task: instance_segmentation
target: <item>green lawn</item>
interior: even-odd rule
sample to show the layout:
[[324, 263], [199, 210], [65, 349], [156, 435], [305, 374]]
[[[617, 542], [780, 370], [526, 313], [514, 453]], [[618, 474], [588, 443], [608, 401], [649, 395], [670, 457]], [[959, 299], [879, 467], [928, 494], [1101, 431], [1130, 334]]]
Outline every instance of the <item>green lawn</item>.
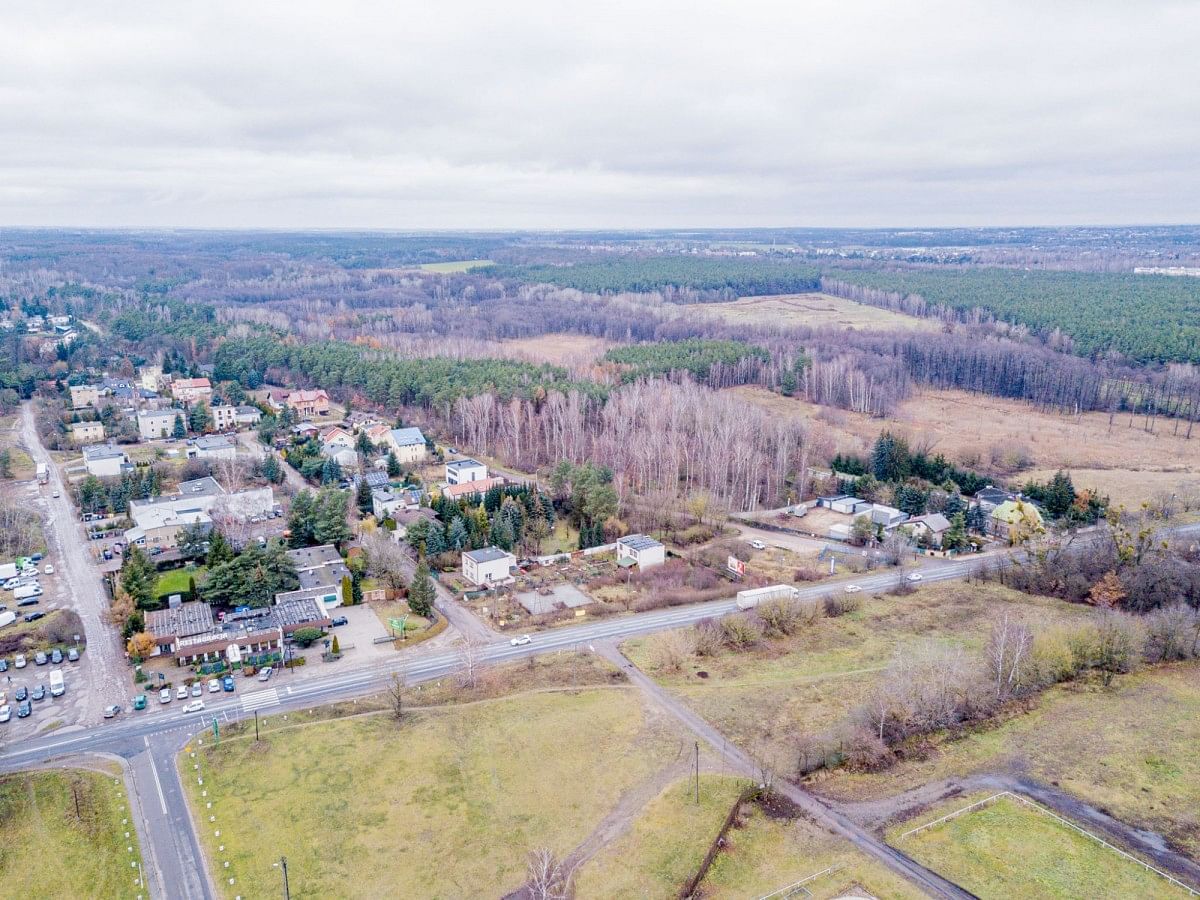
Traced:
[[486, 259], [455, 261], [423, 264], [419, 267], [424, 271], [445, 274], [465, 272], [475, 268], [491, 265], [493, 261]]
[[552, 532], [543, 543], [542, 550], [542, 555], [546, 555], [574, 551], [579, 549], [579, 531], [563, 519], [558, 519]]
[[[1012, 798], [1004, 796], [980, 808], [906, 837], [898, 835], [915, 826], [911, 823], [892, 829], [891, 842], [914, 858], [982, 898], [1016, 897], [1051, 900], [1079, 898], [1187, 897], [1187, 892], [1107, 847], [1055, 819]], [[972, 802], [970, 797], [960, 799], [923, 817], [932, 821]]]
[[160, 574], [156, 583], [155, 592], [156, 597], [164, 598], [175, 593], [184, 595], [185, 600], [189, 599], [188, 595], [190, 579], [194, 579], [198, 587], [203, 581], [203, 576], [207, 570], [205, 566], [199, 566], [192, 568], [184, 568], [165, 571]]
[[253, 732], [199, 747], [195, 760], [185, 750], [180, 763], [196, 809], [211, 801], [216, 823], [199, 822], [210, 864], [236, 879], [219, 887], [225, 896], [266, 897], [278, 893], [279, 875], [270, 862], [285, 853], [294, 897], [377, 897], [388, 893], [426, 898], [500, 895], [521, 886], [527, 852], [544, 845], [565, 856], [588, 835], [627, 789], [675, 761], [682, 742], [670, 725], [647, 717], [638, 694], [625, 688], [565, 694], [541, 693], [417, 713], [401, 726], [385, 713], [272, 730], [261, 745], [253, 742]]
[[141, 862], [140, 850], [122, 783], [113, 777], [85, 770], [61, 770], [50, 772], [28, 772], [0, 777], [0, 825], [3, 829], [3, 849], [0, 853], [0, 893], [7, 897], [137, 897], [137, 868], [131, 864]]

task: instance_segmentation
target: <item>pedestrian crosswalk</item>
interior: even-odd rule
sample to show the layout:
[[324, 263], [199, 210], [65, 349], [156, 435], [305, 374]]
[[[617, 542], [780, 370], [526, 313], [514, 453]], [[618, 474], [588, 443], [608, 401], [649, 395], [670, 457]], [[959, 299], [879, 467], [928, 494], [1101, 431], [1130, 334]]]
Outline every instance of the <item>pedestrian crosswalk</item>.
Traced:
[[244, 711], [249, 712], [277, 705], [279, 704], [279, 698], [276, 688], [272, 688], [242, 695], [241, 704]]

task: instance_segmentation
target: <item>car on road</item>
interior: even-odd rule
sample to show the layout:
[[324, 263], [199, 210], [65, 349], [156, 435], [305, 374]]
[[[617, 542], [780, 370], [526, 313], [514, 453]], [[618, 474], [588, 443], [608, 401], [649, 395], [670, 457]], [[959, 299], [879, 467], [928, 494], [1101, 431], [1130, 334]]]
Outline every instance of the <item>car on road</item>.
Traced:
[[222, 687], [225, 692], [233, 692], [235, 689], [235, 684], [233, 678], [227, 674], [222, 680]]
[[63, 655], [60, 649], [54, 648], [51, 653], [50, 660], [52, 664], [57, 665], [62, 663], [63, 659]]
[[47, 564], [44, 569], [44, 574], [49, 575], [53, 575], [55, 570], [53, 564]]
[[114, 705], [105, 706], [103, 714], [104, 718], [113, 718], [121, 712], [122, 708], [118, 705]]
[[52, 497], [58, 499], [61, 495], [60, 490], [56, 489], [52, 491]]
[[190, 692], [192, 697], [198, 697], [202, 695], [203, 690], [202, 686], [200, 682], [196, 682], [191, 686], [191, 690]]
[[917, 572], [912, 572], [907, 577], [907, 581], [912, 582], [917, 582], [921, 581], [923, 576]]
[[68, 650], [67, 656], [68, 662], [78, 662], [80, 657], [78, 650], [73, 647]]
[[190, 713], [202, 711], [206, 708], [203, 700], [194, 700], [183, 707], [183, 713]]
[[30, 716], [32, 712], [32, 705], [27, 701], [19, 703], [17, 712], [18, 718], [22, 718]]
[[261, 682], [268, 682], [273, 673], [273, 667], [268, 666], [259, 671], [257, 680]]
[[208, 689], [209, 693], [217, 693], [221, 691], [220, 683], [217, 679], [213, 678], [208, 683]]
[[756, 550], [766, 550], [766, 544], [761, 540], [757, 539], [753, 539], [748, 542], [751, 547]]
[[38, 650], [35, 655], [35, 665], [40, 666], [48, 664], [48, 658], [44, 651]]
[[31, 699], [35, 701], [41, 701], [45, 699], [48, 694], [44, 685], [39, 684], [34, 689], [31, 695]]
[[514, 637], [509, 643], [513, 646], [521, 646], [531, 644], [531, 637], [528, 635], [523, 635], [518, 637]]
[[339, 616], [331, 620], [331, 626], [335, 627], [348, 625], [348, 618], [344, 616]]
[[148, 699], [146, 694], [142, 693], [134, 697], [132, 701], [132, 709], [137, 710], [146, 710], [148, 703]]
[[18, 669], [24, 668], [27, 664], [27, 660], [24, 654], [18, 654], [15, 656], [14, 663], [15, 667]]
[[20, 685], [15, 692], [15, 698], [18, 703], [26, 701], [28, 698], [28, 688], [24, 685]]
[[165, 687], [160, 690], [159, 694], [160, 704], [169, 704], [172, 699], [172, 693], [170, 687]]
[[176, 699], [184, 700], [188, 698], [189, 694], [189, 688], [185, 685], [179, 685], [175, 694]]
[[12, 715], [12, 711], [9, 705], [6, 704], [0, 707], [0, 724], [9, 722]]
[[850, 584], [845, 587], [844, 592], [850, 594], [861, 592], [862, 588], [858, 585], [854, 584]]

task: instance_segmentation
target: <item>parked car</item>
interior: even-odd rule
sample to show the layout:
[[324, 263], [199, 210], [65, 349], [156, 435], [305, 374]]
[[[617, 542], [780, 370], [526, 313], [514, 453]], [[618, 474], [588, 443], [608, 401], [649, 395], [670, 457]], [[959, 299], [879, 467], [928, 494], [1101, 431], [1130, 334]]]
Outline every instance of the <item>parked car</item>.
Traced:
[[39, 568], [35, 565], [28, 565], [20, 570], [20, 576], [22, 577], [34, 579], [41, 574]]
[[856, 593], [861, 592], [862, 588], [858, 585], [854, 584], [850, 584], [845, 587], [844, 592], [848, 594]]
[[7, 671], [9, 667], [8, 661], [5, 659], [0, 659], [0, 673], [3, 673]]
[[105, 707], [103, 714], [105, 718], [113, 718], [121, 712], [122, 708], [118, 705], [113, 704]]
[[0, 706], [0, 724], [10, 721], [12, 713], [10, 705], [4, 704], [6, 705]]
[[917, 582], [921, 581], [923, 576], [917, 572], [912, 572], [907, 577], [908, 582]]
[[216, 693], [220, 692], [220, 682], [215, 678], [208, 681], [208, 689], [209, 693]]
[[51, 653], [50, 658], [51, 663], [57, 665], [62, 663], [63, 659], [63, 655], [60, 649], [54, 648]]
[[169, 704], [172, 699], [171, 688], [165, 687], [160, 690], [159, 694], [160, 704]]
[[189, 694], [189, 688], [185, 685], [179, 685], [176, 691], [176, 699], [184, 700], [188, 698]]
[[225, 692], [233, 692], [235, 689], [235, 684], [232, 676], [227, 675], [222, 680], [222, 687]]
[[756, 550], [766, 550], [766, 544], [762, 541], [758, 539], [754, 539], [749, 541], [749, 545]]
[[15, 667], [18, 669], [24, 668], [27, 664], [26, 657], [22, 654], [18, 654], [15, 656], [14, 663]]
[[183, 712], [190, 713], [202, 711], [206, 708], [203, 700], [194, 700], [183, 707]]
[[202, 686], [200, 682], [196, 682], [191, 686], [191, 690], [190, 692], [192, 697], [198, 697], [202, 695], [203, 690]]
[[34, 562], [40, 562], [44, 557], [44, 553], [36, 552], [31, 554], [29, 558]]
[[31, 695], [31, 699], [35, 701], [41, 701], [45, 699], [47, 695], [46, 686], [38, 684], [34, 689]]
[[510, 642], [512, 646], [521, 646], [531, 644], [531, 637], [528, 635], [523, 635], [518, 637], [514, 637]]
[[335, 627], [348, 625], [348, 621], [347, 617], [343, 616], [339, 616], [331, 620], [331, 626]]
[[80, 657], [78, 650], [73, 647], [68, 650], [67, 656], [68, 662], [78, 662]]
[[135, 710], [142, 710], [147, 709], [148, 699], [146, 694], [142, 693], [134, 697], [132, 701], [132, 708]]
[[267, 666], [258, 672], [258, 681], [263, 682], [268, 682], [273, 673], [273, 667]]
[[28, 614], [23, 617], [26, 623], [33, 622], [45, 617], [45, 613], [36, 610], [35, 612]]
[[24, 685], [20, 685], [15, 692], [15, 698], [18, 703], [28, 700], [28, 688]]
[[30, 716], [32, 712], [32, 705], [27, 701], [19, 704], [17, 714], [19, 719]]
[[44, 651], [38, 650], [35, 655], [35, 664], [38, 666], [46, 665], [48, 661], [48, 658]]
[[22, 608], [40, 605], [40, 600], [33, 598], [27, 598], [22, 600], [17, 603], [18, 607]]
[[47, 563], [44, 569], [44, 574], [49, 575], [53, 575], [55, 571], [53, 564]]

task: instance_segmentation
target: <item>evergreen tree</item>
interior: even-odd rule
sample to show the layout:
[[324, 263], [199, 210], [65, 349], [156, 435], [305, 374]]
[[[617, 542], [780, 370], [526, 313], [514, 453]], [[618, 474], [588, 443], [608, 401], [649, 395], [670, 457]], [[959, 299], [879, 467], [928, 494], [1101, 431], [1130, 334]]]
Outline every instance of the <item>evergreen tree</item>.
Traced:
[[950, 519], [950, 527], [943, 536], [942, 543], [942, 549], [954, 550], [963, 548], [967, 544], [965, 513], [958, 510]]
[[222, 606], [245, 605], [253, 607], [266, 607], [272, 603], [276, 594], [297, 589], [300, 583], [294, 564], [279, 541], [272, 541], [265, 549], [252, 542], [241, 554], [209, 571], [200, 595], [205, 602]]
[[343, 477], [342, 469], [339, 463], [330, 456], [324, 460], [321, 470], [321, 484], [326, 485], [335, 484], [341, 481]]
[[359, 432], [356, 439], [356, 449], [364, 458], [368, 458], [374, 451], [374, 447], [365, 429]]
[[194, 576], [189, 576], [188, 585], [188, 600], [196, 600], [198, 596], [196, 582]]
[[152, 609], [158, 606], [154, 593], [157, 576], [155, 569], [142, 549], [136, 545], [131, 545], [126, 549], [120, 572], [120, 585], [139, 609]]
[[906, 442], [893, 436], [890, 432], [885, 431], [880, 434], [872, 450], [871, 459], [871, 471], [880, 482], [892, 482], [901, 481], [908, 477], [911, 471], [911, 459]]
[[515, 536], [512, 528], [508, 521], [498, 517], [493, 523], [490, 529], [489, 538], [491, 543], [505, 550], [511, 551], [515, 542]]
[[386, 471], [389, 478], [394, 479], [399, 477], [402, 471], [401, 466], [393, 451], [389, 451], [386, 460]]
[[341, 583], [341, 589], [342, 601], [344, 605], [349, 606], [354, 604], [354, 600], [352, 584], [352, 580], [350, 575], [343, 575]]
[[290, 533], [288, 542], [291, 547], [296, 548], [309, 546], [317, 542], [314, 537], [315, 531], [315, 511], [316, 503], [313, 494], [307, 490], [302, 490], [293, 500], [289, 514], [288, 525]]
[[923, 515], [926, 511], [928, 500], [928, 493], [913, 485], [904, 484], [897, 489], [895, 497], [897, 508], [911, 516]]
[[981, 533], [986, 531], [987, 521], [987, 515], [980, 504], [976, 503], [968, 506], [966, 512], [965, 521], [968, 528], [972, 531]]
[[313, 517], [312, 537], [316, 544], [340, 544], [350, 539], [351, 532], [347, 519], [348, 494], [335, 488], [323, 488], [318, 494], [314, 504]]
[[431, 580], [429, 566], [422, 560], [417, 567], [409, 587], [409, 592], [407, 600], [409, 608], [414, 614], [427, 618], [429, 617], [434, 603], [435, 590]]
[[278, 459], [274, 453], [268, 453], [262, 461], [261, 470], [263, 477], [273, 484], [281, 484], [285, 478], [284, 473]]
[[229, 561], [235, 555], [232, 547], [221, 531], [214, 528], [208, 534], [209, 549], [206, 558], [206, 564], [210, 569]]
[[372, 490], [365, 477], [360, 477], [356, 493], [356, 501], [359, 511], [364, 515], [370, 513], [373, 507]]
[[201, 434], [205, 433], [212, 425], [212, 418], [208, 405], [203, 399], [194, 404], [189, 413], [189, 422], [191, 429], [194, 433]]
[[426, 543], [426, 553], [430, 555], [436, 555], [445, 552], [448, 548], [444, 526], [439, 521], [435, 520], [430, 522], [427, 530], [425, 539]]
[[187, 433], [182, 414], [176, 413], [174, 421], [172, 436], [176, 439], [184, 439]]
[[463, 550], [467, 545], [469, 541], [469, 533], [462, 516], [456, 516], [452, 521], [447, 534], [447, 541], [451, 549], [459, 551]]

